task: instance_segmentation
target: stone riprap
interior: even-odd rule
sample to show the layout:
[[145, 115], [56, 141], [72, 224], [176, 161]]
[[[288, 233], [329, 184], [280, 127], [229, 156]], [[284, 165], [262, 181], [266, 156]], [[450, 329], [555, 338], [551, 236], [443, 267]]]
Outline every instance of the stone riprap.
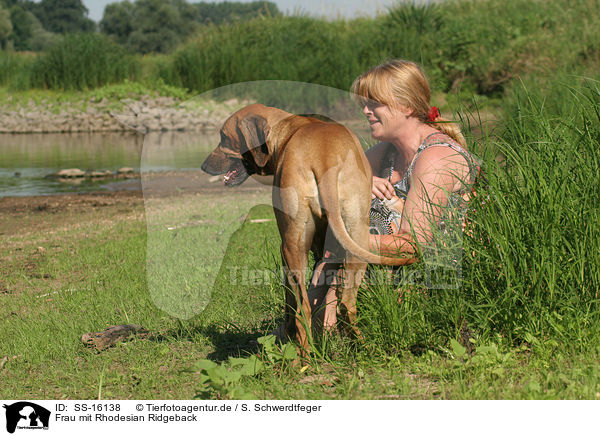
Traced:
[[223, 102], [189, 100], [182, 103], [173, 97], [142, 97], [138, 99], [123, 99], [116, 102], [110, 102], [106, 100], [68, 103], [36, 103], [31, 100], [26, 104], [18, 107], [0, 107], [0, 133], [51, 133], [124, 131], [133, 130], [143, 133], [154, 131], [201, 131], [219, 128], [227, 116], [248, 103], [234, 99]]
[[67, 181], [87, 179], [128, 179], [140, 177], [140, 174], [135, 172], [133, 168], [127, 167], [119, 168], [116, 172], [111, 172], [110, 170], [102, 171], [84, 171], [78, 168], [64, 169], [52, 174], [47, 175], [46, 178], [52, 179], [56, 179], [59, 181]]

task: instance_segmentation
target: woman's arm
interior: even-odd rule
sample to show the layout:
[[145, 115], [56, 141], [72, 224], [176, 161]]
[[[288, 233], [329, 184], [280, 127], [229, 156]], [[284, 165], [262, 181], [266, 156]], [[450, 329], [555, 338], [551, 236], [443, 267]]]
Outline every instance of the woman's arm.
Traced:
[[369, 248], [371, 252], [377, 253], [382, 256], [390, 257], [397, 256], [401, 254], [408, 255], [413, 255], [417, 253], [416, 245], [411, 234], [401, 231], [400, 233], [388, 235], [369, 235]]
[[448, 203], [448, 196], [458, 187], [462, 186], [469, 173], [469, 167], [465, 157], [448, 147], [431, 147], [423, 152], [416, 161], [402, 215], [401, 231], [414, 233], [419, 244], [431, 240], [432, 234], [432, 226], [437, 226], [441, 221], [444, 209]]

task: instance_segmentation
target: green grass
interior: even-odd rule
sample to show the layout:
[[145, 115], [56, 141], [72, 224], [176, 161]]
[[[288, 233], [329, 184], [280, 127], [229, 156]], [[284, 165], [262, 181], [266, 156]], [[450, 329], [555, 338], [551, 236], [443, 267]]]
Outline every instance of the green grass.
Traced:
[[167, 85], [161, 81], [151, 86], [138, 82], [125, 81], [120, 83], [108, 85], [84, 91], [66, 91], [43, 89], [14, 90], [9, 87], [0, 87], [0, 98], [2, 111], [18, 111], [22, 109], [26, 111], [48, 111], [52, 113], [71, 112], [69, 113], [85, 112], [88, 107], [96, 107], [100, 110], [118, 111], [127, 107], [128, 100], [154, 99], [160, 97], [168, 97], [173, 98], [173, 104], [189, 100], [193, 97], [184, 89]]
[[[599, 178], [598, 165], [598, 104], [600, 100], [598, 82], [590, 79], [575, 84], [578, 79], [572, 78], [570, 87], [561, 82], [543, 90], [535, 85], [517, 87], [500, 136], [484, 142], [488, 150], [503, 156], [502, 162], [488, 157], [490, 201], [475, 214], [476, 237], [470, 240], [476, 254], [466, 273], [478, 303], [472, 306], [477, 324], [500, 331], [511, 341], [545, 341], [549, 336], [562, 343], [571, 341], [583, 347], [596, 345], [597, 337], [595, 330], [599, 313], [597, 309], [600, 274], [598, 252], [593, 247], [599, 236], [600, 227], [595, 210], [599, 204], [598, 189]], [[484, 322], [492, 313], [494, 322]]]
[[37, 55], [29, 53], [17, 53], [4, 51], [0, 51], [0, 85], [9, 87], [12, 89], [29, 89], [33, 86], [30, 80], [31, 70], [33, 65], [36, 61]]

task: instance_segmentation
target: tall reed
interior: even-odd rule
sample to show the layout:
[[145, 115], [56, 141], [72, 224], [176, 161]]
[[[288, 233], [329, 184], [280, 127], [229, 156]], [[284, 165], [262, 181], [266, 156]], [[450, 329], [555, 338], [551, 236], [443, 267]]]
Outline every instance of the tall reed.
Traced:
[[133, 56], [126, 53], [124, 49], [102, 34], [72, 34], [65, 37], [38, 58], [32, 67], [32, 83], [37, 87], [53, 89], [80, 90], [102, 86], [107, 84], [120, 82], [126, 79], [134, 80], [139, 68], [139, 64]]
[[37, 55], [30, 53], [18, 53], [6, 51], [0, 51], [0, 86], [6, 86], [11, 89], [23, 90], [31, 87], [30, 77], [32, 65], [35, 61]]
[[186, 45], [174, 54], [174, 68], [184, 87], [200, 92], [237, 82], [259, 80], [284, 80], [303, 81], [347, 89], [357, 73], [374, 59], [366, 56], [368, 21], [353, 23], [342, 21], [327, 22], [323, 20], [300, 16], [296, 17], [259, 18], [251, 21], [205, 28], [197, 38]]

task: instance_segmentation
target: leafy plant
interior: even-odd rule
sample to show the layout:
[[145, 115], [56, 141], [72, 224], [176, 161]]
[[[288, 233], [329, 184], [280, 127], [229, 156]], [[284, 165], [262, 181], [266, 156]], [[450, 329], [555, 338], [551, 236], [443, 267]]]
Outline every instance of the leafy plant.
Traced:
[[273, 335], [268, 335], [258, 339], [258, 342], [262, 347], [261, 357], [268, 362], [275, 365], [284, 365], [292, 361], [298, 357], [295, 345], [289, 342], [279, 346], [276, 343], [276, 337]]
[[256, 356], [252, 356], [248, 358], [235, 358], [231, 357], [226, 361], [219, 364], [210, 360], [201, 360], [196, 363], [193, 368], [194, 372], [200, 372], [200, 377], [199, 381], [203, 385], [196, 397], [209, 397], [213, 391], [221, 398], [234, 399], [252, 399], [255, 397], [239, 384], [241, 378], [245, 376], [254, 376], [265, 370], [265, 366], [261, 360]]
[[205, 359], [197, 362], [190, 371], [200, 373], [200, 381], [202, 387], [197, 396], [202, 397], [210, 397], [213, 392], [220, 398], [235, 399], [251, 399], [255, 397], [240, 384], [242, 377], [253, 377], [265, 372], [270, 367], [279, 367], [283, 369], [290, 362], [296, 359], [297, 355], [296, 347], [291, 342], [278, 347], [274, 334], [258, 338], [258, 342], [262, 347], [260, 354], [244, 358], [229, 357], [229, 359], [219, 364], [213, 361]]

